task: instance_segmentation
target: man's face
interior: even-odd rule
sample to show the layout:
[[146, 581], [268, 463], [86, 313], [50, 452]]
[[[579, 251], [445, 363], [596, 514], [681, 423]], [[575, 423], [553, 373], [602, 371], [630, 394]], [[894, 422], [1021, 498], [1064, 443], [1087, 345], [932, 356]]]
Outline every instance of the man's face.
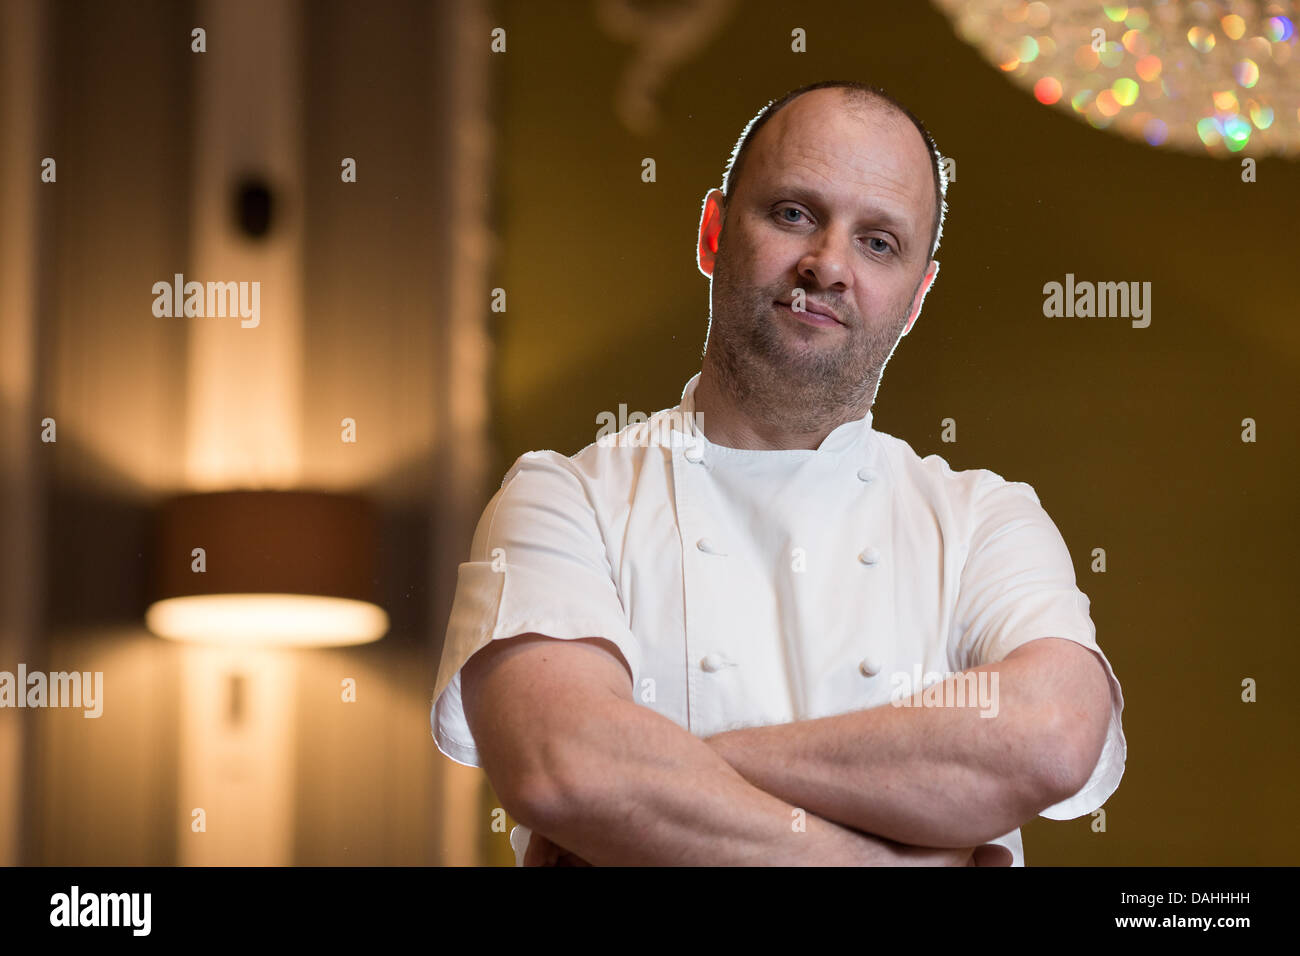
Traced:
[[[907, 118], [876, 105], [856, 109], [840, 90], [824, 89], [802, 95], [771, 118], [751, 143], [738, 183], [726, 205], [716, 255], [712, 257], [712, 307], [706, 361], [755, 420], [810, 431], [824, 423], [862, 417], [873, 400], [880, 375], [898, 340], [913, 320], [938, 265], [929, 261], [929, 243], [935, 209], [930, 155], [919, 133]], [[788, 306], [803, 289], [807, 312], [801, 315]], [[828, 309], [838, 321], [811, 313]], [[702, 240], [702, 269], [708, 255]]]

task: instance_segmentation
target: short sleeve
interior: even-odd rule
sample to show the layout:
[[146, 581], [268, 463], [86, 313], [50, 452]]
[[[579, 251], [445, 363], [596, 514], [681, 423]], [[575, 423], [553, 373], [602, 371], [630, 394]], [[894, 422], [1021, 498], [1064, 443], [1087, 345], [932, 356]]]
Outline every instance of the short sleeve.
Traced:
[[1043, 637], [1069, 639], [1091, 650], [1102, 662], [1110, 684], [1111, 708], [1106, 741], [1088, 780], [1078, 793], [1040, 812], [1043, 817], [1058, 820], [1072, 819], [1099, 808], [1119, 786], [1127, 756], [1121, 719], [1124, 704], [1121, 687], [1108, 660], [1097, 643], [1095, 627], [1089, 615], [1090, 601], [1077, 587], [1072, 561], [1063, 539], [1029, 484], [1006, 482], [989, 472], [989, 479], [981, 484], [974, 495], [971, 539], [961, 577], [952, 630], [954, 644], [953, 657], [963, 669], [1003, 660], [1017, 647]]
[[477, 747], [464, 716], [460, 685], [461, 670], [472, 655], [492, 641], [534, 632], [557, 639], [604, 638], [617, 646], [635, 681], [642, 658], [616, 587], [595, 508], [586, 487], [567, 466], [567, 460], [552, 452], [531, 452], [518, 459], [478, 521], [469, 560], [459, 565], [457, 583], [435, 686], [430, 718], [435, 743], [444, 754], [462, 764], [481, 767]]

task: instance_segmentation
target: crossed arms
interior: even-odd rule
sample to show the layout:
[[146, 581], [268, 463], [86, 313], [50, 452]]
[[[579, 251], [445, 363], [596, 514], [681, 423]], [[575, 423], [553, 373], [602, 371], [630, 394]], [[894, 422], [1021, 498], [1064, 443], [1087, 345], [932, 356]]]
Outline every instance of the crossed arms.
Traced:
[[[702, 739], [634, 700], [631, 674], [613, 644], [600, 638], [564, 640], [529, 634], [495, 641], [471, 657], [462, 672], [462, 702], [486, 772], [510, 815], [553, 842], [594, 865], [966, 865], [976, 847], [1013, 829], [1083, 788], [1104, 744], [1110, 708], [1108, 679], [1097, 656], [1074, 642], [1051, 637], [1030, 641], [999, 662], [973, 669], [999, 671], [999, 716], [983, 719], [974, 707], [878, 707], [820, 719], [734, 731]], [[806, 812], [806, 829], [793, 827], [796, 807]]]

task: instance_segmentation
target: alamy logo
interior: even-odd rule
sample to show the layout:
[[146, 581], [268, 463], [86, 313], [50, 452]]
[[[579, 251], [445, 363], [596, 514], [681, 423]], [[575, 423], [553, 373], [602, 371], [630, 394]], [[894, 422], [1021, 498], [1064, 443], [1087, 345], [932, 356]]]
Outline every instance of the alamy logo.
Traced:
[[[611, 411], [602, 411], [596, 417], [596, 424], [601, 426], [597, 432], [596, 445], [603, 447], [683, 447], [689, 443], [686, 437], [693, 431], [700, 433], [703, 428], [701, 412], [687, 413], [675, 408], [652, 417], [641, 411], [628, 412], [626, 403], [620, 403], [617, 414]], [[629, 426], [643, 424], [650, 423], [649, 428], [627, 432]]]
[[33, 708], [56, 707], [83, 707], [85, 718], [99, 718], [103, 713], [103, 672], [28, 672], [25, 663], [19, 663], [16, 675], [8, 671], [0, 671], [0, 707]]
[[1076, 283], [1072, 273], [1067, 273], [1064, 284], [1054, 281], [1046, 283], [1043, 288], [1044, 296], [1043, 315], [1047, 317], [1119, 317], [1132, 319], [1131, 325], [1135, 328], [1147, 328], [1151, 320], [1151, 282], [1099, 282], [1083, 281]]
[[260, 322], [260, 281], [209, 282], [205, 284], [195, 281], [185, 282], [183, 274], [174, 274], [173, 282], [160, 281], [153, 284], [152, 291], [156, 297], [153, 306], [153, 316], [158, 317], [241, 317], [241, 328], [256, 328]]
[[81, 894], [78, 885], [73, 885], [68, 893], [56, 893], [51, 898], [50, 925], [56, 927], [132, 927], [134, 936], [148, 936], [151, 930], [151, 893], [93, 893]]
[[911, 672], [899, 671], [891, 675], [891, 704], [896, 707], [971, 707], [980, 709], [980, 717], [996, 717], [999, 711], [999, 675], [998, 671], [926, 672], [923, 676], [920, 664], [915, 664]]

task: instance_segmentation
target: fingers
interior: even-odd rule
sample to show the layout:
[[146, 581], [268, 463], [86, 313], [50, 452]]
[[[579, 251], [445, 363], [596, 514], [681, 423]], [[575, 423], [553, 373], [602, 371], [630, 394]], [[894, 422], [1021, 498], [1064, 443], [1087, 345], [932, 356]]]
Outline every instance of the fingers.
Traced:
[[539, 833], [534, 832], [526, 849], [523, 866], [560, 867], [588, 867], [592, 864], [555, 843]]
[[976, 848], [968, 865], [979, 866], [1011, 866], [1013, 862], [1013, 856], [1010, 850], [1004, 846], [996, 844], [986, 844]]
[[575, 854], [568, 852], [564, 852], [559, 856], [555, 866], [558, 867], [590, 867], [592, 864]]
[[533, 831], [525, 853], [524, 866], [555, 866], [560, 853], [560, 848], [541, 834]]

